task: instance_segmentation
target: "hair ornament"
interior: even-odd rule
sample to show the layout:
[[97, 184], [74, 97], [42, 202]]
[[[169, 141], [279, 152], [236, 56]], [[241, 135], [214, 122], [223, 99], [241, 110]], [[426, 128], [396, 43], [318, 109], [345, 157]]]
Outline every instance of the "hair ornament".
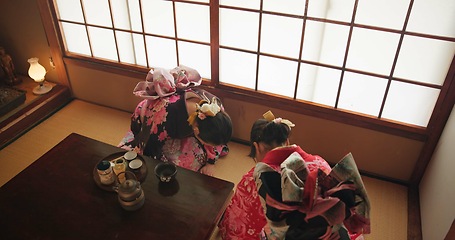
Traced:
[[196, 118], [198, 114], [198, 112], [196, 111], [190, 114], [189, 115], [188, 119], [187, 120], [190, 126], [193, 126], [195, 122]]
[[198, 117], [202, 120], [201, 116], [204, 115], [204, 119], [207, 115], [208, 116], [214, 117], [221, 109], [216, 98], [214, 97], [213, 96], [211, 103], [206, 102], [199, 106], [198, 107], [198, 113], [199, 111]]
[[220, 112], [221, 108], [218, 104], [217, 98], [213, 97], [211, 103], [210, 103], [206, 100], [201, 100], [198, 105], [197, 103], [196, 106], [196, 110], [194, 113], [190, 114], [187, 120], [189, 123], [189, 125], [193, 126], [196, 120], [196, 118], [200, 118], [198, 119], [203, 120], [208, 116], [213, 117], [219, 112]]
[[282, 119], [281, 122], [281, 123], [286, 124], [289, 128], [294, 127], [295, 127], [295, 124], [290, 121], [286, 119]]
[[170, 70], [162, 68], [154, 68], [149, 71], [146, 77], [145, 81], [139, 81], [133, 91], [133, 94], [139, 97], [152, 100], [173, 95], [178, 91], [189, 89], [200, 85], [202, 81], [200, 74], [194, 69], [182, 65]]
[[275, 118], [275, 117], [271, 111], [270, 110], [268, 111], [267, 112], [263, 114], [264, 119], [265, 119], [269, 122], [273, 121]]
[[265, 118], [268, 122], [272, 122], [272, 121], [277, 124], [278, 124], [282, 123], [287, 125], [290, 128], [296, 126], [289, 120], [280, 118], [276, 118], [273, 113], [270, 110], [263, 114], [264, 120]]

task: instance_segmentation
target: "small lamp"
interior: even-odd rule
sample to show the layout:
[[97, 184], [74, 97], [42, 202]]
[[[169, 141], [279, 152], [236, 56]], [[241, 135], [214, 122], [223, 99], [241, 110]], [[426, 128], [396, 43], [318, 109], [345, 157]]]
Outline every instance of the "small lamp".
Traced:
[[40, 65], [38, 61], [39, 59], [35, 57], [33, 58], [28, 59], [29, 64], [30, 62], [30, 67], [28, 71], [29, 76], [36, 82], [40, 84], [33, 89], [33, 93], [40, 95], [40, 94], [44, 94], [48, 92], [52, 89], [52, 85], [45, 83], [45, 76], [46, 72], [45, 68], [41, 65]]

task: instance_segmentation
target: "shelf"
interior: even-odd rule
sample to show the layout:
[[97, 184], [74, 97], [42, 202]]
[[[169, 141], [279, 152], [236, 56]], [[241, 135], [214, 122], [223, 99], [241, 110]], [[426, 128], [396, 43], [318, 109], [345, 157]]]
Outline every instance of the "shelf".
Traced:
[[49, 93], [42, 95], [37, 95], [33, 94], [32, 89], [37, 85], [34, 81], [27, 77], [23, 77], [23, 82], [20, 84], [13, 87], [22, 90], [26, 92], [25, 97], [25, 101], [17, 107], [0, 117], [0, 149], [2, 149], [46, 118], [51, 115], [69, 102], [70, 102], [72, 98], [69, 89], [65, 86], [56, 84], [52, 84], [53, 88]]

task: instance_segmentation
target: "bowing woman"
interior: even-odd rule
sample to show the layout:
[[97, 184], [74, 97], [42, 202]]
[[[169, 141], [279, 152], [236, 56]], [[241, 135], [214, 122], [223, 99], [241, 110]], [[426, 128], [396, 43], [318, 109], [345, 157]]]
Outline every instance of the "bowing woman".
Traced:
[[164, 161], [168, 161], [185, 168], [200, 172], [207, 175], [213, 175], [215, 170], [214, 166], [219, 157], [226, 155], [229, 150], [227, 145], [232, 135], [232, 123], [219, 98], [205, 90], [197, 88], [203, 80], [197, 71], [185, 66], [180, 66], [170, 70], [156, 68], [149, 71], [145, 81], [139, 82], [133, 91], [135, 95], [143, 99], [137, 106], [131, 118], [131, 127], [118, 146], [128, 150], [133, 150], [138, 153]]

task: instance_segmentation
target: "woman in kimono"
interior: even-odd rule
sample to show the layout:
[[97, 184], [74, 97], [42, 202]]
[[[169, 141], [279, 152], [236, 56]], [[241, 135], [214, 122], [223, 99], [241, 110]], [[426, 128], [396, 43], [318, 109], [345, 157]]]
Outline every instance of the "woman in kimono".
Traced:
[[207, 91], [195, 88], [201, 84], [202, 79], [196, 70], [183, 66], [179, 66], [169, 71], [161, 68], [156, 68], [149, 71], [145, 81], [139, 82], [132, 93], [144, 99], [137, 106], [131, 118], [131, 127], [118, 146], [128, 150], [133, 150], [139, 153], [164, 161], [169, 161], [179, 166], [209, 175], [214, 175], [214, 164], [218, 158], [228, 153], [227, 143], [230, 139], [232, 134], [232, 123], [230, 117], [225, 111], [220, 99]]
[[[234, 195], [224, 214], [222, 219], [218, 225], [220, 234], [223, 240], [258, 240], [263, 228], [266, 224], [266, 220], [257, 191], [255, 182], [253, 176], [254, 167], [245, 174], [237, 185]], [[256, 121], [253, 125], [250, 134], [250, 141], [251, 149], [249, 155], [256, 162], [260, 162], [267, 152], [277, 147], [285, 146], [289, 145], [289, 141], [290, 131], [294, 124], [287, 120], [281, 118], [281, 123], [284, 124], [282, 128], [270, 134], [264, 134], [264, 129], [269, 128], [272, 123], [265, 119], [261, 118]], [[271, 113], [270, 111], [263, 116]]]
[[[330, 175], [331, 169], [328, 163], [320, 156], [308, 154], [298, 146], [289, 144], [289, 137], [294, 124], [288, 120], [275, 117], [270, 111], [264, 114], [264, 119], [258, 119], [253, 125], [250, 136], [251, 150], [249, 156], [256, 160], [259, 166], [265, 162], [267, 166], [273, 166], [273, 170], [280, 171], [280, 163], [282, 158], [296, 152], [304, 160], [307, 171], [320, 172]], [[261, 203], [261, 197], [266, 198], [265, 195], [259, 195], [254, 176], [254, 167], [249, 172], [245, 174], [237, 185], [236, 191], [221, 220], [219, 226], [219, 231], [222, 239], [258, 239], [260, 238], [267, 239], [265, 232], [269, 228], [267, 223], [272, 213], [264, 210]], [[358, 240], [363, 239], [361, 233], [352, 233], [344, 233], [344, 237]], [[316, 235], [304, 235], [306, 236], [300, 235], [296, 239], [317, 239]], [[281, 189], [279, 180], [269, 187], [278, 191]], [[284, 214], [292, 222], [293, 216]], [[271, 236], [270, 239], [282, 239]], [[303, 216], [297, 216], [298, 219]], [[265, 189], [261, 189], [263, 193]]]
[[[284, 239], [288, 240], [307, 239], [363, 239], [363, 234], [370, 233], [369, 211], [370, 205], [366, 191], [359, 173], [351, 154], [346, 155], [340, 162], [331, 169], [327, 162], [319, 156], [308, 154], [296, 145], [288, 145], [274, 148], [265, 155], [261, 162], [257, 163], [253, 173], [260, 201], [266, 217], [267, 223], [264, 227], [261, 239]], [[285, 124], [279, 124], [283, 121], [270, 114], [264, 117], [272, 124], [264, 129], [263, 136], [273, 136], [275, 132], [284, 132], [289, 127]]]

